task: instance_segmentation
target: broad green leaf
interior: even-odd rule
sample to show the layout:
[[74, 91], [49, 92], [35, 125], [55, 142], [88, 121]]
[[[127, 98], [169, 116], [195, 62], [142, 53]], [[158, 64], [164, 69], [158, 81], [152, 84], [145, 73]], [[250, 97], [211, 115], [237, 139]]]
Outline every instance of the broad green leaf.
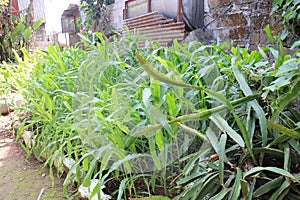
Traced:
[[166, 94], [166, 99], [168, 107], [169, 114], [172, 116], [176, 116], [177, 114], [177, 109], [175, 100], [174, 95], [172, 95], [169, 93]]
[[169, 78], [163, 74], [159, 72], [146, 60], [140, 55], [137, 53], [136, 52], [136, 56], [139, 62], [143, 68], [149, 75], [155, 79], [160, 81], [166, 83], [177, 86], [182, 87], [184, 87], [198, 89], [202, 90], [204, 88], [198, 87], [200, 86], [195, 86], [187, 84], [181, 81], [175, 81]]
[[229, 195], [229, 198], [227, 199], [232, 200], [238, 200], [240, 196], [241, 188], [240, 180], [242, 179], [242, 170], [239, 168], [237, 168], [236, 175], [236, 177], [234, 185]]
[[122, 198], [123, 194], [126, 189], [127, 182], [129, 181], [129, 178], [124, 178], [121, 182], [119, 186], [118, 193], [118, 195], [117, 200], [122, 200]]
[[280, 195], [290, 186], [290, 182], [286, 180], [287, 181], [284, 181], [282, 185], [274, 192], [270, 198], [270, 200], [278, 200]]
[[297, 81], [296, 83], [292, 88], [292, 89], [288, 91], [289, 92], [277, 100], [276, 105], [278, 106], [275, 109], [271, 118], [271, 121], [275, 121], [279, 115], [287, 105], [288, 105], [297, 98], [300, 94], [300, 79], [295, 80]]
[[240, 180], [240, 181], [242, 193], [244, 198], [247, 198], [249, 195], [249, 186], [247, 181], [243, 179]]
[[219, 129], [225, 132], [238, 144], [242, 147], [246, 146], [241, 136], [229, 126], [227, 122], [218, 114], [217, 113], [213, 115], [210, 118], [215, 124]]
[[280, 143], [281, 143], [285, 141], [290, 139], [291, 137], [287, 135], [283, 134], [284, 135], [281, 135], [274, 140], [269, 144], [267, 146], [268, 148]]
[[83, 167], [84, 171], [88, 171], [89, 167], [89, 159], [87, 156], [82, 162]]
[[300, 146], [299, 142], [292, 138], [293, 139], [291, 139], [288, 141], [289, 143], [295, 150], [298, 154], [299, 156], [300, 154]]
[[32, 32], [31, 28], [26, 28], [24, 32], [24, 41], [27, 42], [28, 42], [31, 36], [32, 36]]
[[218, 153], [219, 159], [219, 174], [220, 184], [223, 185], [224, 183], [224, 162], [228, 162], [228, 159], [225, 152], [227, 137], [227, 135], [226, 134], [222, 134], [220, 140], [218, 147], [219, 145], [219, 155]]
[[18, 22], [20, 23], [12, 30], [11, 38], [13, 43], [15, 43], [17, 41], [18, 37], [22, 36], [22, 33], [25, 28], [25, 26], [22, 22]]
[[37, 30], [44, 22], [44, 19], [42, 18], [38, 20], [33, 23], [32, 28], [33, 30]]
[[170, 125], [166, 119], [165, 115], [162, 113], [161, 113], [159, 109], [153, 106], [151, 106], [151, 115], [157, 122], [161, 124], [166, 131], [173, 137], [174, 135], [175, 134]]
[[[267, 142], [267, 120], [265, 116], [265, 114], [262, 108], [258, 103], [256, 100], [254, 100], [248, 103], [253, 107], [259, 120], [260, 127], [262, 136], [262, 146], [266, 146]], [[233, 62], [233, 66], [232, 67], [235, 77], [237, 80], [239, 84], [241, 89], [245, 95], [246, 96], [252, 95], [253, 93], [246, 80], [243, 75], [237, 67], [236, 67]]]
[[206, 131], [206, 134], [205, 134], [210, 142], [215, 151], [219, 156], [220, 153], [219, 144], [217, 136], [215, 132], [214, 132], [209, 126]]
[[290, 137], [292, 137], [296, 139], [300, 139], [300, 132], [292, 130], [280, 124], [275, 123], [271, 121], [269, 121], [269, 125], [274, 128], [278, 131]]
[[152, 88], [153, 86], [152, 91], [152, 96], [155, 98], [160, 99], [161, 91], [161, 85], [159, 81], [158, 80], [154, 80], [151, 82]]
[[244, 174], [244, 178], [245, 178], [254, 174], [259, 173], [264, 170], [269, 171], [274, 173], [279, 174], [283, 176], [287, 177], [293, 180], [295, 180], [295, 177], [287, 171], [283, 169], [275, 167], [255, 167], [253, 168]]
[[265, 31], [267, 35], [267, 36], [274, 47], [274, 44], [275, 46], [274, 39], [271, 32], [270, 25], [269, 24], [265, 27]]
[[295, 42], [294, 42], [291, 48], [292, 50], [300, 47], [300, 40], [299, 40]]
[[264, 184], [254, 191], [256, 192], [253, 193], [253, 197], [256, 198], [260, 197], [261, 195], [265, 194], [274, 189], [280, 186], [284, 180], [284, 178], [285, 177], [281, 176], [268, 182]]
[[210, 198], [210, 200], [222, 200], [226, 198], [224, 198], [226, 195], [230, 190], [229, 188], [224, 188], [226, 189], [222, 189], [221, 192], [220, 192], [216, 195]]
[[150, 104], [151, 90], [149, 88], [145, 88], [143, 91], [142, 95], [142, 99], [144, 104], [146, 107], [149, 113], [150, 110], [150, 106], [151, 108]]
[[198, 200], [202, 200], [205, 196], [211, 193], [215, 189], [217, 189], [216, 186], [215, 182], [218, 176], [218, 174], [215, 174], [212, 176], [208, 179], [207, 179], [200, 189], [198, 193], [198, 195], [196, 199]]
[[164, 142], [165, 144], [164, 140], [164, 136], [161, 131], [157, 131], [155, 135], [156, 143], [156, 144], [161, 152], [162, 150], [163, 152], [164, 146]]
[[290, 149], [288, 143], [284, 143], [283, 145], [284, 151], [284, 164], [283, 166], [284, 170], [289, 171], [290, 171], [291, 160], [290, 159]]

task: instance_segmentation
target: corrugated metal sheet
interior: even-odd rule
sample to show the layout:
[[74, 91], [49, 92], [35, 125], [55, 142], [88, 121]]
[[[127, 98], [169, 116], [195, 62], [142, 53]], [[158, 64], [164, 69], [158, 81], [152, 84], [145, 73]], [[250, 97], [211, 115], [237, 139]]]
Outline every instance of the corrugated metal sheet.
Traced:
[[[137, 32], [141, 35], [145, 36], [147, 38], [139, 38], [138, 45], [139, 48], [144, 48], [147, 43], [147, 39], [151, 39], [159, 43], [160, 45], [165, 46], [167, 45], [175, 39], [179, 41], [183, 40], [185, 35], [185, 24], [182, 22], [175, 22], [175, 20], [160, 14], [156, 11], [139, 16], [128, 19], [124, 21], [126, 27], [128, 27], [131, 33]], [[124, 36], [126, 37], [127, 35], [125, 32]]]
[[[190, 24], [195, 28], [199, 28], [203, 27], [204, 11], [204, 5], [203, 0], [182, 0], [182, 6], [183, 12]], [[151, 5], [153, 13], [154, 12], [158, 11], [157, 12], [164, 15], [165, 16], [174, 19], [176, 19], [177, 15], [178, 5], [178, 0], [151, 0]], [[143, 15], [147, 13], [147, 0], [137, 0], [133, 1], [128, 1], [128, 9], [127, 18], [131, 18]]]
[[[45, 7], [44, 0], [33, 0], [34, 12], [34, 21], [36, 21], [40, 19], [41, 18], [43, 18], [46, 22], [45, 13]], [[28, 8], [30, 1], [31, 0], [18, 0], [19, 5], [19, 9], [20, 11], [24, 11]]]

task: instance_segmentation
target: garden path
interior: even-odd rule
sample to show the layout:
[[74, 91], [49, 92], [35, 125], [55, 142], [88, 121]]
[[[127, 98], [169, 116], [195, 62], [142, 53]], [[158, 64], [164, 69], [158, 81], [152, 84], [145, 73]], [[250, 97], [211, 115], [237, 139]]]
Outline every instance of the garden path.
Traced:
[[15, 142], [15, 138], [13, 133], [11, 129], [11, 114], [4, 116], [0, 115], [0, 200], [36, 200], [43, 199], [60, 200], [64, 199], [62, 191], [62, 179], [56, 179], [55, 182], [54, 187], [51, 186], [52, 182], [49, 176], [48, 170], [47, 168], [43, 168], [43, 164], [41, 163], [32, 156], [26, 159], [26, 154], [23, 150], [18, 142]]

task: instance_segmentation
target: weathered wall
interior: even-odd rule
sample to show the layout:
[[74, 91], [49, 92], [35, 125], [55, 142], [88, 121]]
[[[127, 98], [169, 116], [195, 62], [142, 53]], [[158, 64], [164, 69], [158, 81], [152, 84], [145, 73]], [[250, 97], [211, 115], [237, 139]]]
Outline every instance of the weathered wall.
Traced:
[[214, 37], [218, 37], [222, 41], [234, 40], [237, 43], [243, 46], [253, 49], [258, 45], [265, 45], [269, 43], [269, 41], [266, 35], [264, 30], [266, 25], [270, 24], [272, 32], [275, 35], [280, 33], [281, 29], [281, 25], [279, 24], [279, 20], [274, 17], [270, 17], [270, 13], [272, 8], [272, 4], [273, 0], [205, 0], [205, 17], [204, 19], [205, 29], [209, 30], [213, 33]]
[[[247, 47], [254, 50], [258, 45], [264, 46], [270, 43], [265, 33], [265, 25], [270, 24], [273, 35], [278, 35], [281, 31], [282, 26], [280, 25], [279, 20], [274, 17], [270, 17], [270, 13], [272, 8], [272, 4], [273, 0], [204, 0], [204, 32], [208, 35], [203, 35], [202, 29], [195, 33], [196, 37], [203, 39], [205, 43], [212, 38], [218, 38], [222, 41], [229, 41], [234, 40], [236, 44]], [[115, 4], [108, 6], [108, 10], [111, 11], [111, 23], [114, 29], [122, 29], [123, 23], [123, 11], [125, 3], [125, 0], [115, 0]]]
[[115, 3], [108, 6], [107, 7], [107, 11], [108, 11], [110, 15], [111, 25], [115, 30], [121, 30], [123, 27], [123, 11], [125, 4], [125, 0], [115, 0]]

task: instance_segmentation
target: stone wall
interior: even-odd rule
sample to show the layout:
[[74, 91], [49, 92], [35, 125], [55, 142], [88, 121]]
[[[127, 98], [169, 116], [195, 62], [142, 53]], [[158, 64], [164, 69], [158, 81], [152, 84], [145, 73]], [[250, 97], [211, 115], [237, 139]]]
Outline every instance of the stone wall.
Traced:
[[205, 16], [204, 18], [205, 30], [208, 30], [214, 34], [212, 35], [216, 38], [218, 37], [221, 41], [225, 41], [234, 40], [238, 44], [253, 49], [258, 45], [266, 45], [270, 43], [266, 35], [264, 30], [266, 25], [270, 23], [271, 30], [273, 35], [278, 35], [281, 31], [281, 26], [278, 19], [275, 17], [270, 17], [270, 13], [272, 8], [272, 4], [273, 0], [205, 0]]
[[125, 6], [125, 0], [115, 0], [115, 3], [111, 4], [112, 5], [107, 6], [107, 11], [109, 12], [111, 25], [115, 30], [121, 30], [123, 27], [123, 10]]

